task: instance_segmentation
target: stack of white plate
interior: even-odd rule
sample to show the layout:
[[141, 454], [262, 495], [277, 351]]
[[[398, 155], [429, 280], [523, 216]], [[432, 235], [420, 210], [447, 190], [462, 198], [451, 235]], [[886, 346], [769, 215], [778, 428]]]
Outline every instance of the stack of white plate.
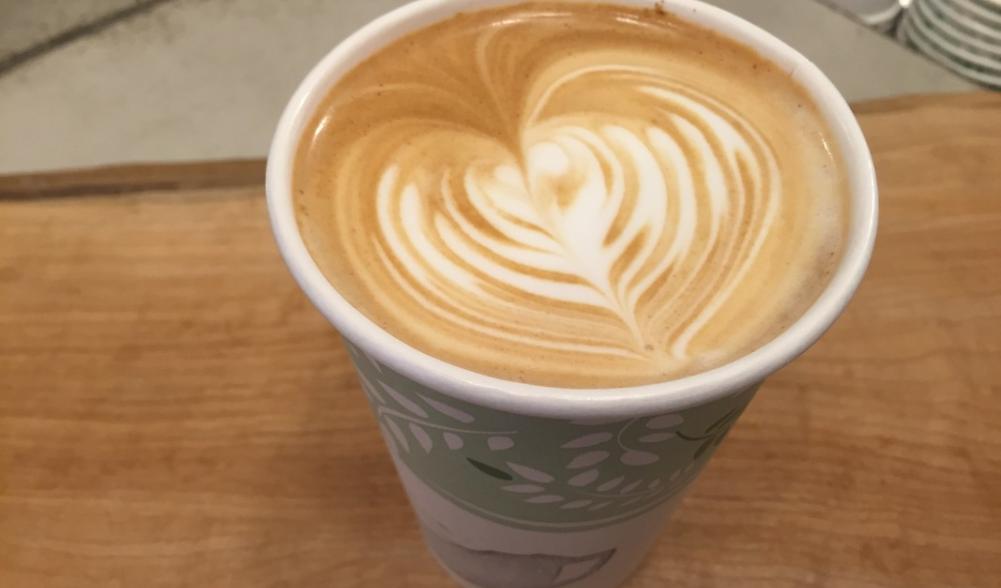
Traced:
[[853, 14], [864, 23], [882, 32], [888, 33], [892, 31], [902, 10], [902, 0], [831, 0], [832, 3], [844, 10]]
[[997, 89], [1001, 89], [1001, 0], [913, 0], [898, 31], [898, 36], [938, 62], [969, 79]]

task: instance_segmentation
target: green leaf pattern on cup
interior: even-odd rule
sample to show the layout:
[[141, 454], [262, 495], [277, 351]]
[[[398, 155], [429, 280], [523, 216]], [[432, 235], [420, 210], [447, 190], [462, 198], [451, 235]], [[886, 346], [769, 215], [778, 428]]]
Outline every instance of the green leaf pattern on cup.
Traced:
[[519, 528], [554, 531], [573, 531], [601, 527], [640, 515], [676, 495], [694, 479], [753, 396], [755, 387], [701, 406], [667, 414], [632, 419], [571, 421], [519, 415], [482, 407], [443, 395], [392, 371], [352, 345], [347, 345], [391, 453], [421, 480], [456, 505], [494, 521]]

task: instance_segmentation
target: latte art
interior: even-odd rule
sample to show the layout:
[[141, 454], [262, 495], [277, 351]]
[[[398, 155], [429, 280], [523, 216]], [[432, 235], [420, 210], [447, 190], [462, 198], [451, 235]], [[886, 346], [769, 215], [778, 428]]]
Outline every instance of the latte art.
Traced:
[[614, 386], [661, 380], [717, 365], [764, 342], [796, 317], [814, 300], [837, 257], [845, 210], [842, 180], [825, 141], [826, 129], [800, 89], [752, 51], [666, 15], [617, 7], [559, 4], [528, 4], [456, 17], [398, 41], [346, 76], [332, 92], [301, 148], [296, 177], [300, 223], [309, 248], [328, 277], [351, 303], [403, 341], [461, 366], [511, 379], [567, 386]]
[[[649, 120], [575, 120], [573, 113], [547, 120], [534, 115], [525, 120], [523, 152], [507, 154], [501, 145], [491, 157], [473, 157], [459, 166], [447, 161], [438, 169], [423, 167], [424, 178], [402, 180], [399, 161], [408, 159], [406, 152], [392, 155], [380, 175], [377, 193], [379, 258], [391, 271], [393, 286], [406, 291], [437, 319], [518, 345], [637, 357], [659, 353], [686, 360], [689, 342], [730, 294], [754, 260], [781, 204], [776, 160], [759, 133], [730, 108], [692, 89], [676, 86], [655, 71], [618, 67], [599, 67], [566, 74], [542, 93], [541, 101], [568, 85], [614, 83], [635, 94], [631, 99], [649, 101]], [[598, 332], [578, 326], [579, 312], [556, 318], [551, 309], [572, 305], [607, 324]], [[535, 306], [545, 315], [526, 320], [522, 329], [513, 329], [509, 316]], [[729, 219], [740, 219], [748, 225], [739, 232], [725, 226]], [[545, 331], [531, 327], [539, 321], [566, 323]], [[668, 277], [678, 284], [670, 293], [663, 286]], [[535, 113], [545, 110], [545, 101], [530, 106]]]

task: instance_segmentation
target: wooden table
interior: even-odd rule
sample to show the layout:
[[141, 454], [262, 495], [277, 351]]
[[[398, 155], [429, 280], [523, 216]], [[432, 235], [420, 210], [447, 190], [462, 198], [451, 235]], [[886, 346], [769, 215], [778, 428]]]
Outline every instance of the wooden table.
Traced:
[[[261, 161], [128, 167], [0, 179], [0, 587], [443, 586], [447, 581], [422, 546], [417, 529], [338, 337], [300, 293], [278, 258], [265, 220]], [[1001, 585], [1001, 97], [976, 94], [945, 98], [910, 98], [864, 104], [857, 109], [875, 154], [883, 194], [880, 235], [870, 272], [850, 309], [820, 344], [765, 385], [630, 586], [649, 588], [667, 586], [984, 587]]]

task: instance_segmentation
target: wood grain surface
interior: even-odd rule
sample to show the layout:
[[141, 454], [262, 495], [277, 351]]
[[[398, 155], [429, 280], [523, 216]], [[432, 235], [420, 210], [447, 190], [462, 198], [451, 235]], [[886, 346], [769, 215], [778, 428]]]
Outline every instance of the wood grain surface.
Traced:
[[[269, 233], [260, 183], [262, 162], [143, 167], [0, 179], [0, 587], [293, 587], [444, 586], [449, 583], [422, 546], [418, 531], [338, 337], [300, 293], [280, 262]], [[816, 347], [766, 383], [629, 586], [854, 587], [1001, 586], [1001, 97], [979, 94], [944, 98], [910, 98], [861, 105], [858, 112], [875, 154], [882, 192], [881, 231], [870, 272], [848, 312]]]

